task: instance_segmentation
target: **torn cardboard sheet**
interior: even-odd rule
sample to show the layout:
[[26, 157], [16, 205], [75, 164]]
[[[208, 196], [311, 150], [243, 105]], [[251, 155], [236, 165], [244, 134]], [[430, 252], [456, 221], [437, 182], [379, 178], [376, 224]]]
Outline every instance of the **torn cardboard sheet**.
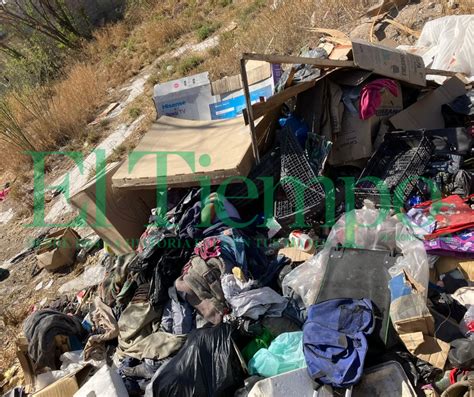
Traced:
[[[329, 158], [330, 165], [341, 165], [358, 160], [368, 158], [373, 154], [373, 147], [372, 143], [379, 130], [381, 120], [384, 120], [403, 109], [403, 100], [400, 86], [397, 82], [398, 86], [398, 96], [392, 95], [388, 89], [381, 90], [381, 104], [377, 109], [375, 115], [366, 120], [359, 119], [358, 104], [354, 104], [356, 112], [354, 113], [345, 108], [343, 113], [340, 128], [336, 118], [337, 114], [334, 110], [331, 113], [332, 131], [337, 133], [332, 139], [334, 143]], [[331, 109], [336, 105], [331, 101]]]
[[428, 362], [436, 368], [444, 369], [450, 348], [450, 344], [440, 340], [431, 336], [425, 335], [421, 332], [412, 332], [414, 333], [403, 334], [399, 335], [401, 339], [410, 353], [423, 360]]
[[390, 118], [390, 122], [398, 129], [402, 129], [406, 130], [427, 128], [425, 129], [438, 129], [446, 127], [442, 116], [441, 109], [443, 104], [449, 103], [459, 96], [466, 93], [465, 85], [459, 78], [454, 77], [443, 82], [443, 85], [426, 95], [414, 104], [394, 116]]
[[397, 275], [390, 280], [391, 301], [390, 310], [390, 315], [393, 325], [409, 352], [417, 357], [426, 361], [438, 368], [443, 369], [445, 365], [450, 348], [449, 344], [434, 337], [435, 332], [433, 319], [426, 304], [426, 299], [424, 293], [425, 289], [410, 276], [404, 269], [403, 272]]
[[362, 40], [352, 40], [352, 46], [353, 56], [355, 64], [362, 69], [369, 70], [381, 75], [399, 80], [408, 82], [415, 85], [426, 86], [425, 66], [421, 57], [413, 54], [407, 53], [403, 51], [379, 45], [375, 45]]
[[[151, 190], [125, 191], [112, 188], [112, 177], [119, 167], [120, 163], [107, 164], [104, 172], [98, 175], [82, 187], [70, 200], [71, 204], [80, 211], [84, 211], [85, 220], [90, 226], [111, 249], [118, 255], [124, 255], [136, 249], [138, 240], [145, 229], [149, 218], [150, 210], [156, 206], [156, 193]], [[97, 192], [97, 189], [102, 187], [106, 189]]]
[[[201, 184], [202, 178], [207, 178], [211, 184], [218, 184], [230, 177], [241, 176], [247, 176], [253, 163], [253, 158], [250, 131], [241, 118], [222, 120], [204, 121], [184, 120], [163, 116], [154, 123], [133, 152], [129, 154], [128, 158], [113, 176], [112, 181], [114, 187], [135, 189], [140, 188], [148, 188], [153, 189], [159, 186], [197, 186]], [[161, 153], [160, 167], [157, 167], [157, 153]]]
[[306, 252], [299, 249], [295, 247], [286, 247], [281, 249], [280, 249], [278, 253], [279, 255], [283, 255], [289, 258], [295, 263], [305, 262], [313, 257], [315, 251], [313, 250], [310, 252]]

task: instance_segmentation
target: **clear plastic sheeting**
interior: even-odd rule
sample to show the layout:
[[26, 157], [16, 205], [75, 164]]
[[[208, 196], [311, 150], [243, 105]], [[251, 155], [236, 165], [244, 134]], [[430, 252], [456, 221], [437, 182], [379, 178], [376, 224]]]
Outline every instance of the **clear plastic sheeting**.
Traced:
[[313, 304], [318, 294], [323, 279], [331, 248], [340, 245], [346, 247], [377, 250], [388, 250], [402, 254], [393, 267], [389, 269], [391, 276], [398, 274], [403, 269], [407, 270], [414, 278], [418, 282], [427, 289], [429, 278], [429, 261], [423, 243], [414, 236], [409, 230], [398, 218], [392, 217], [385, 211], [365, 207], [359, 210], [354, 210], [343, 215], [333, 227], [323, 249], [313, 257], [287, 274], [283, 280], [282, 285], [284, 294], [288, 296], [294, 294], [298, 295], [306, 306]]
[[[422, 56], [426, 67], [464, 73], [472, 83], [474, 80], [474, 15], [460, 15], [458, 16], [446, 16], [426, 23], [417, 42], [416, 46], [400, 46], [399, 48], [410, 52], [414, 52]], [[427, 78], [441, 84], [447, 77], [429, 75]]]

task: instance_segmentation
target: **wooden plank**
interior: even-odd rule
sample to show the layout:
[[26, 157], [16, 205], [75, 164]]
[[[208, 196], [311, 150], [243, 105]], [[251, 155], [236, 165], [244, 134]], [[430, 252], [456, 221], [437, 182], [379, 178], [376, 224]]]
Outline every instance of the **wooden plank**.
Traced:
[[266, 102], [258, 103], [252, 105], [252, 111], [254, 119], [257, 119], [262, 116], [266, 114], [270, 111], [281, 105], [289, 99], [308, 89], [313, 87], [317, 80], [315, 79], [292, 86], [276, 94], [269, 98]]
[[418, 38], [420, 37], [421, 33], [420, 31], [417, 31], [406, 26], [397, 21], [389, 19], [385, 19], [382, 21], [390, 24], [394, 26], [395, 28], [415, 37]]
[[251, 102], [250, 91], [246, 67], [246, 60], [242, 58], [240, 62], [241, 72], [241, 76], [246, 102], [246, 108], [248, 112], [248, 117], [249, 125], [251, 132], [252, 148], [256, 164], [260, 164], [260, 157], [259, 153], [254, 121], [256, 117], [253, 113]]
[[459, 72], [435, 69], [425, 68], [426, 75], [435, 75], [446, 76], [450, 77], [455, 76], [461, 72]]
[[266, 152], [269, 148], [271, 134], [274, 130], [277, 122], [278, 122], [278, 116], [280, 115], [281, 107], [277, 107], [268, 113], [260, 119], [256, 125], [256, 133], [258, 144], [259, 150], [262, 152]]
[[353, 61], [346, 61], [325, 59], [321, 59], [306, 57], [294, 56], [278, 55], [264, 54], [244, 53], [242, 59], [249, 60], [254, 60], [265, 61], [270, 63], [279, 64], [304, 64], [311, 65], [324, 68], [326, 67], [330, 68], [345, 67], [356, 67]]

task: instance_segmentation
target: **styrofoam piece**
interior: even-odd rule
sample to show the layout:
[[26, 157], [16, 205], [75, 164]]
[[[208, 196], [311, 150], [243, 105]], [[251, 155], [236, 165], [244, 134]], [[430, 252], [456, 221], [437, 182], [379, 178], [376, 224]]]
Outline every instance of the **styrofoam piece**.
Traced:
[[112, 368], [105, 365], [93, 375], [72, 397], [108, 396], [106, 397], [128, 397], [128, 392], [119, 374]]
[[368, 396], [373, 397], [416, 397], [417, 395], [402, 367], [397, 361], [389, 361], [387, 362], [370, 368], [365, 371], [360, 383], [353, 388], [353, 397], [364, 397]]
[[247, 397], [265, 397], [269, 396], [276, 397], [286, 397], [290, 396], [307, 397], [313, 397], [314, 390], [313, 388], [312, 381], [307, 372], [307, 368], [302, 368], [291, 371], [259, 381], [255, 384], [249, 393]]

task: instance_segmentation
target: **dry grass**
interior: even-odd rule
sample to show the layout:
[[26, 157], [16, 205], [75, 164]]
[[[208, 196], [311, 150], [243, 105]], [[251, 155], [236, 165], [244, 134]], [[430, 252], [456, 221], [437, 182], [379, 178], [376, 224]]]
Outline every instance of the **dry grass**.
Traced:
[[210, 58], [204, 63], [203, 68], [210, 71], [212, 78], [219, 78], [238, 72], [240, 55], [244, 52], [295, 54], [305, 45], [317, 44], [318, 36], [306, 30], [312, 26], [330, 28], [347, 29], [358, 19], [368, 2], [357, 0], [333, 0], [322, 2], [318, 2], [314, 0], [301, 0], [283, 1], [274, 9], [267, 7], [263, 13], [262, 8], [269, 3], [259, 0], [248, 3], [239, 13], [240, 20], [238, 29], [223, 35], [219, 48], [211, 50]]
[[474, 0], [459, 0], [456, 2], [454, 7], [449, 6], [450, 2], [448, 0], [444, 0], [440, 3], [442, 3], [443, 9], [443, 14], [449, 14], [447, 15], [458, 14], [470, 14], [474, 13]]
[[72, 67], [65, 75], [64, 79], [49, 87], [20, 92], [13, 92], [8, 95], [5, 102], [8, 108], [8, 113], [2, 112], [0, 116], [0, 122], [2, 126], [10, 124], [10, 129], [14, 118], [16, 128], [15, 133], [25, 139], [20, 143], [0, 141], [0, 149], [9, 155], [2, 161], [8, 161], [9, 166], [17, 166], [25, 161], [26, 156], [23, 150], [33, 150], [38, 151], [53, 150], [63, 145], [70, 140], [78, 137], [94, 117], [97, 109], [105, 98], [107, 82], [93, 65], [78, 63]]

